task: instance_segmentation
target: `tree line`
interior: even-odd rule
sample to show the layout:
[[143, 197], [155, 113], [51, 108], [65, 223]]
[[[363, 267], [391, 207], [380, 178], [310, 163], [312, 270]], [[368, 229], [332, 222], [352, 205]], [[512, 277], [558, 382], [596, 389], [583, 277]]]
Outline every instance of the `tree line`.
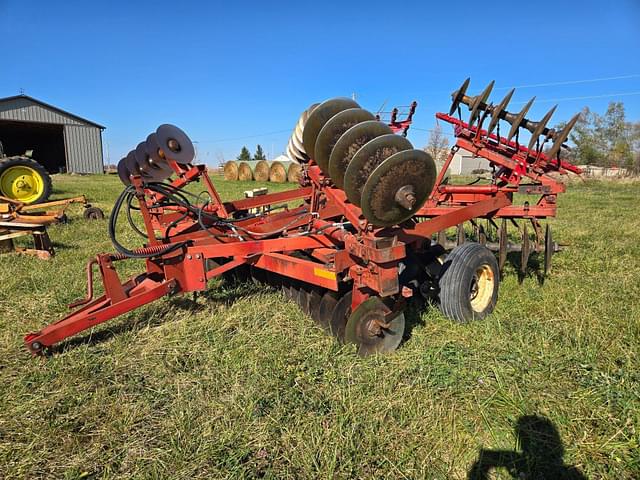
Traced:
[[636, 174], [640, 173], [640, 122], [632, 122], [627, 120], [623, 102], [610, 102], [606, 111], [601, 115], [591, 110], [587, 107], [583, 108], [579, 119], [572, 131], [569, 138], [574, 147], [567, 153], [567, 158], [575, 163], [607, 167], [618, 167], [625, 168]]
[[246, 146], [243, 146], [240, 153], [237, 157], [238, 162], [239, 161], [264, 160], [267, 159], [261, 146], [258, 143], [255, 153], [252, 157], [249, 151]]

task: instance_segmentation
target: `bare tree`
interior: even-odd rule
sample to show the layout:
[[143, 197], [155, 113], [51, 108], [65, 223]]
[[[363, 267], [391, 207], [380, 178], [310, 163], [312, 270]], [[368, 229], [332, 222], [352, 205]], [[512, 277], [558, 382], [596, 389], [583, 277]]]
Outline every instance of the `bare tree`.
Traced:
[[439, 170], [444, 163], [449, 153], [449, 142], [440, 125], [436, 124], [434, 128], [430, 132], [428, 142], [424, 149], [428, 154], [430, 154], [436, 163]]

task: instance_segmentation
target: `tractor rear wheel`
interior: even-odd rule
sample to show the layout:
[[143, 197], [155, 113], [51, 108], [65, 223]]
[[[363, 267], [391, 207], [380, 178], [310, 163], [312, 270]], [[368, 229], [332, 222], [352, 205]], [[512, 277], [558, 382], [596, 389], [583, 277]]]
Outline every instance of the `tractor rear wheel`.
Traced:
[[10, 158], [0, 160], [0, 195], [27, 204], [41, 203], [48, 199], [52, 190], [52, 185], [51, 178], [43, 166], [31, 158], [25, 157], [8, 157]]
[[444, 315], [460, 323], [465, 323], [469, 321], [484, 318], [492, 312], [497, 302], [499, 283], [499, 271], [496, 259], [492, 252], [478, 243], [468, 242], [454, 248], [446, 258], [441, 271], [439, 283], [440, 291], [440, 308]]

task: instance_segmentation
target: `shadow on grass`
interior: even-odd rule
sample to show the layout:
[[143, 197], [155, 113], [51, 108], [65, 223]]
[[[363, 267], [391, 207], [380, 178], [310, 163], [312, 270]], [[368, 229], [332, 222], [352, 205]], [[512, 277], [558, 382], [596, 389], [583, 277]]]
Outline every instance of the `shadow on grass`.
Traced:
[[534, 252], [530, 254], [525, 272], [523, 273], [521, 269], [522, 263], [521, 252], [509, 252], [507, 255], [507, 261], [514, 269], [517, 273], [518, 279], [518, 283], [522, 284], [525, 279], [535, 277], [541, 287], [545, 281], [544, 268], [544, 258], [542, 253]]
[[492, 470], [499, 468], [506, 469], [510, 476], [515, 479], [523, 479], [586, 480], [586, 476], [575, 466], [565, 465], [563, 458], [564, 454], [564, 448], [558, 432], [554, 424], [547, 418], [536, 415], [520, 416], [515, 427], [515, 433], [521, 452], [509, 450], [495, 450], [481, 449], [477, 460], [468, 472], [468, 480], [483, 480], [494, 477], [489, 475]]

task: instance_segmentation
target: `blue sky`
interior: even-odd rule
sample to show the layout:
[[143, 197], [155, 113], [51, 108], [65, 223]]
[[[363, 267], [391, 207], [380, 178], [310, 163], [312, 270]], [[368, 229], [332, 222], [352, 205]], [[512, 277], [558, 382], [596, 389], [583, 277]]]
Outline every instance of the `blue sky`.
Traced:
[[640, 0], [599, 1], [385, 2], [304, 2], [204, 2], [186, 1], [124, 2], [0, 0], [0, 97], [23, 92], [104, 125], [105, 153], [114, 164], [161, 123], [174, 123], [183, 128], [197, 144], [200, 159], [210, 164], [236, 156], [243, 144], [253, 151], [259, 142], [268, 154], [283, 152], [299, 113], [314, 101], [355, 94], [362, 107], [376, 111], [385, 100], [388, 106], [420, 102], [410, 137], [415, 146], [423, 146], [435, 121], [433, 113], [449, 109], [450, 93], [469, 75], [472, 79], [470, 94], [478, 93], [493, 78], [497, 82], [492, 99], [499, 100], [510, 86], [520, 86], [511, 103], [512, 111], [535, 94], [538, 99], [529, 116], [539, 119], [560, 98], [553, 123], [565, 120], [586, 105], [602, 113], [610, 100], [624, 100], [629, 119], [640, 120]]

